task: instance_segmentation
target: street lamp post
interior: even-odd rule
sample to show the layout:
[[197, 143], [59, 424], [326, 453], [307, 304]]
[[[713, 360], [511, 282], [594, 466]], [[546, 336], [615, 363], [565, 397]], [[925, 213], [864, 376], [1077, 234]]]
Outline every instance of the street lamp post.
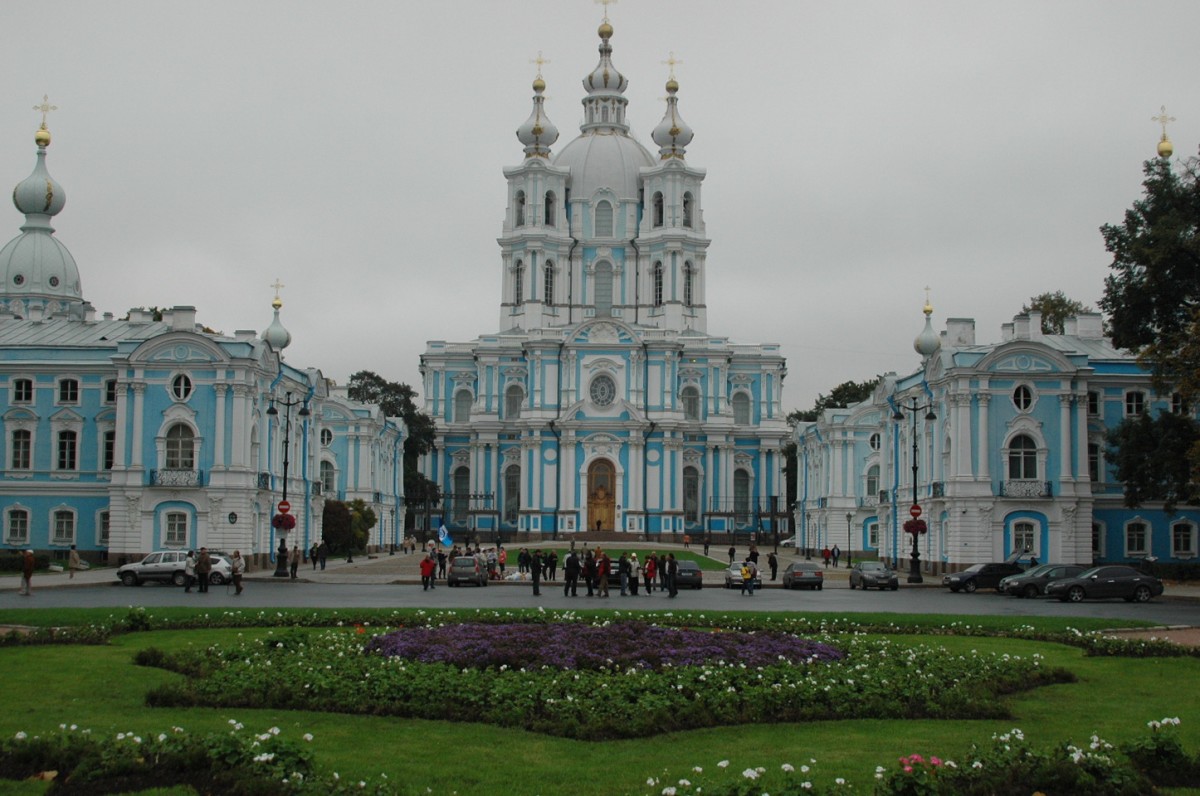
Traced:
[[846, 516], [847, 526], [847, 533], [848, 545], [846, 553], [846, 565], [848, 569], [852, 566], [852, 536], [851, 525], [853, 518], [853, 513], [847, 512]]
[[932, 402], [920, 406], [914, 396], [910, 405], [898, 404], [892, 418], [899, 423], [904, 420], [904, 411], [909, 412], [912, 418], [912, 465], [913, 501], [910, 510], [911, 519], [904, 524], [905, 531], [912, 534], [913, 541], [910, 572], [907, 578], [908, 583], [922, 583], [923, 579], [920, 571], [918, 539], [927, 529], [926, 521], [919, 519], [922, 512], [918, 499], [918, 468], [917, 412], [927, 410], [925, 420], [931, 422], [936, 420]]
[[[285, 415], [283, 445], [283, 470], [282, 497], [278, 506], [279, 516], [288, 516], [290, 505], [287, 499], [291, 419], [291, 409], [296, 406], [300, 406], [298, 417], [308, 417], [310, 413], [307, 407], [307, 399], [292, 401], [292, 392], [287, 392], [284, 400], [272, 398], [266, 414], [270, 416], [278, 416], [277, 403], [285, 407]], [[275, 577], [288, 577], [286, 528], [279, 527], [280, 542], [276, 555]], [[276, 524], [276, 517], [272, 517], [273, 528]]]

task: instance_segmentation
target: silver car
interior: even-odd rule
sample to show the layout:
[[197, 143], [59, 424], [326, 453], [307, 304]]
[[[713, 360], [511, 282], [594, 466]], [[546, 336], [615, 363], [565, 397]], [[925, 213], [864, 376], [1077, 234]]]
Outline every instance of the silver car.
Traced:
[[[116, 570], [116, 576], [125, 586], [139, 586], [146, 582], [168, 582], [178, 586], [186, 585], [185, 564], [187, 553], [183, 551], [162, 551], [149, 554], [139, 561], [121, 566]], [[209, 580], [212, 585], [221, 585], [231, 580], [232, 567], [229, 559], [222, 554], [210, 553], [212, 564]]]

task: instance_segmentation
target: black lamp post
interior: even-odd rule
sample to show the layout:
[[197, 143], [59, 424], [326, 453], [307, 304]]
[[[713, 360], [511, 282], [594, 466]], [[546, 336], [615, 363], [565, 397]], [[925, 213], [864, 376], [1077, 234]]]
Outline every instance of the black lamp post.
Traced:
[[[292, 401], [292, 392], [287, 392], [284, 400], [272, 398], [266, 414], [270, 416], [277, 416], [276, 402], [285, 407], [285, 417], [283, 443], [283, 474], [282, 497], [278, 507], [280, 515], [287, 515], [290, 510], [290, 506], [287, 500], [291, 419], [291, 409], [296, 406], [300, 406], [298, 417], [308, 417], [310, 413], [307, 407], [307, 399]], [[286, 539], [287, 530], [279, 529], [280, 542], [276, 555], [276, 567], [274, 577], [289, 577], [287, 560], [288, 554]]]
[[913, 540], [910, 572], [906, 581], [910, 583], [922, 583], [923, 579], [920, 573], [918, 539], [926, 527], [925, 521], [919, 519], [922, 512], [918, 499], [918, 446], [916, 421], [918, 412], [928, 410], [925, 416], [926, 421], [936, 421], [936, 415], [932, 410], [933, 404], [918, 405], [917, 399], [913, 397], [910, 405], [898, 404], [892, 419], [901, 423], [904, 419], [904, 411], [910, 412], [912, 419], [912, 458], [913, 502], [910, 508], [911, 520], [905, 522], [905, 530], [912, 534]]
[[853, 513], [847, 512], [846, 516], [847, 524], [847, 531], [848, 545], [846, 553], [846, 567], [849, 568], [852, 566], [852, 536], [851, 525], [853, 518]]

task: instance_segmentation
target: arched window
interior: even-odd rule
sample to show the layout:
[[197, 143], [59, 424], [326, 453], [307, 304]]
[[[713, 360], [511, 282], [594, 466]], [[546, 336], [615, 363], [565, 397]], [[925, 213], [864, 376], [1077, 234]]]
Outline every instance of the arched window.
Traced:
[[333, 462], [322, 460], [320, 463], [320, 478], [323, 493], [327, 498], [331, 498], [336, 495], [337, 484], [336, 471]]
[[879, 479], [880, 469], [878, 464], [869, 466], [866, 475], [865, 497], [873, 500], [878, 497], [879, 489]]
[[556, 197], [554, 191], [547, 191], [545, 195], [544, 212], [545, 225], [551, 227], [556, 226]]
[[179, 422], [167, 430], [164, 467], [170, 469], [190, 470], [195, 469], [195, 461], [194, 452], [195, 446], [194, 435], [190, 427]]
[[1009, 478], [1013, 480], [1037, 480], [1037, 448], [1035, 442], [1026, 435], [1021, 434], [1013, 438], [1009, 445]]
[[508, 387], [505, 394], [505, 419], [512, 420], [519, 419], [521, 415], [521, 411], [524, 395], [523, 389], [518, 385], [513, 384]]
[[594, 302], [596, 317], [608, 317], [612, 315], [613, 292], [613, 273], [611, 264], [605, 262], [597, 265], [595, 269], [594, 280], [595, 297]]
[[681, 398], [685, 419], [691, 421], [700, 421], [700, 396], [697, 388], [690, 386], [684, 388], [681, 393]]
[[523, 292], [524, 272], [523, 261], [517, 260], [514, 269], [514, 305], [521, 305], [524, 301], [524, 296]]
[[78, 461], [77, 452], [78, 434], [72, 430], [64, 430], [57, 433], [57, 470], [76, 470]]
[[503, 519], [506, 524], [516, 524], [518, 517], [520, 505], [520, 468], [517, 464], [507, 467], [504, 474], [504, 500]]
[[468, 467], [460, 467], [455, 470], [452, 478], [454, 498], [452, 508], [452, 520], [458, 523], [466, 522], [468, 507], [470, 474]]
[[693, 225], [693, 197], [690, 192], [686, 192], [683, 197], [683, 226], [690, 229]]
[[653, 298], [654, 306], [659, 307], [663, 305], [663, 293], [664, 281], [663, 266], [661, 262], [655, 262], [653, 270]]
[[683, 472], [683, 497], [684, 519], [686, 523], [700, 523], [700, 516], [699, 485], [700, 484], [699, 473], [695, 467], [687, 466]]
[[525, 225], [525, 205], [526, 201], [524, 191], [517, 191], [514, 202], [515, 216], [515, 226], [519, 227]]
[[31, 470], [32, 446], [32, 431], [20, 429], [12, 432], [11, 444], [10, 469], [19, 470]]
[[749, 396], [743, 392], [737, 392], [732, 397], [731, 402], [734, 418], [734, 423], [738, 425], [749, 425], [751, 422], [751, 409]]
[[544, 271], [543, 296], [544, 303], [548, 306], [554, 305], [554, 294], [555, 280], [554, 265], [553, 261], [547, 261]]
[[602, 200], [598, 202], [595, 208], [595, 214], [594, 233], [596, 237], [612, 237], [614, 233], [613, 222], [613, 206], [607, 201]]
[[686, 307], [691, 308], [694, 304], [694, 273], [691, 263], [685, 263], [684, 270], [684, 303]]
[[470, 419], [473, 397], [469, 390], [459, 390], [455, 395], [453, 414], [451, 422], [458, 423], [467, 423]]
[[1034, 523], [1029, 521], [1019, 521], [1014, 523], [1012, 527], [1013, 551], [1018, 551], [1032, 553], [1036, 553], [1036, 527]]
[[652, 222], [654, 227], [661, 227], [664, 223], [664, 202], [662, 192], [655, 192], [653, 196], [652, 205]]
[[749, 524], [751, 520], [750, 511], [750, 475], [744, 470], [738, 470], [734, 471], [734, 502], [735, 522], [737, 526], [744, 526]]

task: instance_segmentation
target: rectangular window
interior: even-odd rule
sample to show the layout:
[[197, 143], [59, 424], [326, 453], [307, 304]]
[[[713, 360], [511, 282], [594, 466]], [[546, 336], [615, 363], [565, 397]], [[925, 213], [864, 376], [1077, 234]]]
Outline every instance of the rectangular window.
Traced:
[[63, 379], [59, 382], [58, 389], [58, 402], [61, 404], [77, 404], [79, 401], [79, 382], [74, 379]]
[[868, 526], [868, 547], [876, 549], [879, 547], [879, 523], [870, 523]]
[[1025, 522], [1016, 522], [1013, 527], [1013, 550], [1027, 551], [1031, 552], [1035, 551], [1035, 527], [1033, 523]]
[[1131, 522], [1126, 527], [1126, 555], [1133, 556], [1142, 556], [1147, 555], [1149, 551], [1148, 542], [1148, 526], [1143, 522]]
[[1097, 391], [1089, 391], [1087, 394], [1087, 412], [1089, 416], [1098, 416], [1100, 413], [1100, 393]]
[[188, 517], [186, 513], [180, 512], [169, 512], [165, 516], [166, 532], [165, 544], [171, 546], [182, 546], [186, 544], [187, 538], [187, 523]]
[[75, 470], [77, 466], [77, 434], [73, 431], [61, 431], [58, 436], [57, 459], [57, 470]]
[[115, 447], [115, 431], [105, 431], [103, 439], [103, 470], [110, 470], [114, 467]]
[[117, 399], [117, 380], [107, 380], [105, 383], [104, 403], [110, 405], [115, 404]]
[[1095, 443], [1088, 443], [1088, 464], [1089, 478], [1092, 483], [1098, 483], [1100, 480], [1100, 446]]
[[23, 509], [12, 509], [7, 514], [7, 534], [6, 539], [9, 544], [27, 544], [29, 537], [29, 515], [27, 511]]
[[110, 533], [110, 514], [108, 511], [100, 512], [98, 523], [98, 544], [105, 546], [109, 545]]
[[29, 379], [17, 379], [13, 381], [12, 394], [12, 403], [27, 404], [33, 402], [33, 382]]
[[1144, 393], [1136, 391], [1126, 392], [1125, 401], [1125, 414], [1128, 416], [1135, 416], [1143, 414], [1145, 407], [1145, 398]]
[[1184, 522], [1172, 525], [1172, 555], [1176, 557], [1193, 557], [1196, 553], [1196, 529], [1194, 525]]
[[1172, 394], [1171, 401], [1171, 412], [1175, 414], [1187, 414], [1189, 411], [1189, 407], [1181, 394], [1177, 392]]
[[1097, 523], [1092, 523], [1092, 553], [1093, 559], [1100, 559], [1104, 557], [1104, 526]]
[[58, 545], [68, 545], [74, 543], [75, 531], [75, 516], [73, 512], [69, 510], [59, 510], [54, 512], [54, 522], [52, 543]]
[[11, 440], [10, 468], [14, 470], [31, 470], [32, 432], [20, 429], [13, 432]]

